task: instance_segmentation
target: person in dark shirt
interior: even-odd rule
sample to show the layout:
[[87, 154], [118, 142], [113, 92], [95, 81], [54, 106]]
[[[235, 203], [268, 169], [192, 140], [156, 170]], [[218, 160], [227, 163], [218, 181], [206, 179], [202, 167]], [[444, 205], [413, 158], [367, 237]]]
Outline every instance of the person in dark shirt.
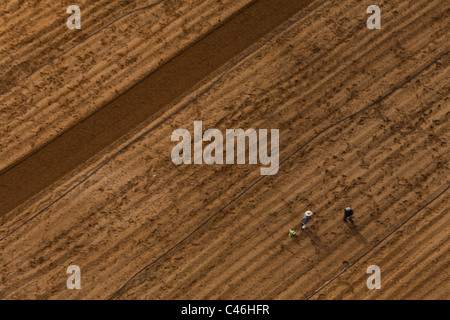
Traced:
[[350, 223], [354, 224], [353, 218], [352, 217], [354, 213], [351, 207], [350, 206], [345, 209], [343, 221], [345, 222], [349, 221]]

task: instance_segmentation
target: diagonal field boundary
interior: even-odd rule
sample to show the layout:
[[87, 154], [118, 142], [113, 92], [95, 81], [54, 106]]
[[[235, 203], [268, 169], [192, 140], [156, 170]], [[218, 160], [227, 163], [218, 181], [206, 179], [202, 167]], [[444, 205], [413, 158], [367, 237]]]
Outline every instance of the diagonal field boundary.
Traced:
[[332, 283], [344, 273], [373, 251], [382, 243], [395, 233], [400, 229], [408, 222], [418, 214], [439, 198], [444, 194], [450, 189], [450, 185], [449, 185], [431, 200], [414, 213], [407, 219], [390, 233], [386, 236], [374, 246], [365, 253], [358, 258], [350, 265], [343, 270], [328, 281], [321, 287], [308, 296], [305, 300], [309, 300]]
[[[265, 42], [260, 46], [243, 57], [224, 72], [209, 86], [195, 97], [170, 115], [162, 120], [118, 151], [109, 158], [82, 180], [50, 204], [0, 239], [0, 241], [4, 239], [41, 214], [76, 188], [97, 172], [110, 161], [123, 151], [174, 115], [184, 109], [208, 91], [227, 74], [239, 64], [248, 57], [253, 54], [280, 34], [302, 19], [310, 13], [329, 1], [327, 0], [321, 2], [316, 6], [310, 10], [304, 15], [291, 23], [285, 28]], [[299, 151], [326, 131], [346, 120], [354, 117], [364, 111], [372, 107], [398, 90], [403, 87], [417, 76], [436, 62], [448, 54], [449, 52], [447, 51], [426, 66], [390, 92], [376, 101], [366, 107], [351, 115], [342, 119], [319, 132], [280, 163], [280, 166], [287, 161]], [[178, 246], [192, 235], [199, 229], [211, 220], [252, 188], [266, 176], [263, 176], [223, 207], [187, 236], [159, 257], [140, 270], [133, 276], [117, 291], [112, 295], [111, 300], [116, 295], [131, 281], [139, 274]], [[443, 192], [415, 214], [418, 213], [441, 195], [448, 190], [449, 186]], [[408, 219], [405, 223], [410, 220]]]
[[23, 157], [0, 172], [0, 184], [2, 188], [0, 195], [0, 216], [9, 212], [51, 185], [142, 124], [146, 119], [150, 119], [185, 95], [212, 75], [232, 63], [271, 34], [298, 12], [305, 9], [313, 0], [252, 0], [245, 7], [231, 15], [227, 20], [173, 57], [127, 91], [100, 107], [90, 114]]
[[201, 92], [181, 106], [176, 110], [158, 122], [113, 154], [86, 176], [49, 204], [32, 216], [0, 238], [0, 241], [4, 240], [43, 213], [70, 193], [94, 175], [112, 160], [131, 146], [158, 127], [163, 124], [169, 119], [188, 107], [210, 90], [225, 77], [228, 73], [234, 69], [243, 61], [251, 56], [295, 24], [302, 20], [312, 12], [319, 8], [330, 0], [323, 0], [295, 20], [294, 20], [282, 29], [262, 43], [257, 47], [243, 56], [227, 68], [222, 74], [203, 90]]
[[4, 90], [0, 92], [0, 96], [8, 92], [15, 87], [17, 87], [20, 83], [29, 78], [43, 68], [59, 58], [64, 55], [71, 51], [78, 46], [94, 36], [107, 28], [118, 21], [136, 12], [142, 11], [153, 7], [167, 0], [159, 0], [148, 5], [135, 9], [124, 14], [120, 16], [86, 37], [54, 57], [41, 65], [24, 77], [18, 80], [12, 84]]
[[[383, 96], [356, 112], [328, 126], [317, 133], [298, 148], [282, 161], [280, 163], [278, 167], [274, 167], [272, 171], [276, 170], [289, 160], [301, 150], [307, 146], [313, 141], [327, 131], [339, 125], [339, 124], [356, 116], [371, 108], [387, 98], [410, 82], [441, 59], [447, 55], [450, 51], [447, 51], [436, 58], [414, 74], [406, 79], [406, 80]], [[239, 199], [267, 176], [267, 175], [260, 177], [253, 183], [216, 212], [186, 236], [158, 257], [135, 273], [130, 279], [115, 292], [111, 295], [110, 300], [115, 298], [114, 297], [118, 294], [134, 279], [141, 273], [153, 265], [184, 242], [210, 221], [219, 214]], [[445, 190], [418, 211], [390, 234], [383, 239], [380, 243], [394, 233], [406, 223], [414, 216], [420, 212], [444, 193], [450, 188], [449, 185]], [[362, 258], [362, 257], [352, 264], [352, 266]], [[339, 276], [342, 272], [332, 280], [332, 281]]]

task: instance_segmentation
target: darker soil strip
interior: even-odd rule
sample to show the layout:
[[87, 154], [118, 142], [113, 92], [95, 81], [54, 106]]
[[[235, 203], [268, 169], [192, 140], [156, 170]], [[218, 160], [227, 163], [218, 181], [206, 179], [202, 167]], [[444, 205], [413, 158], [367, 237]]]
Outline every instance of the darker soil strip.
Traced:
[[296, 13], [310, 4], [313, 0], [260, 0], [251, 4], [236, 14], [219, 27], [169, 61], [126, 92], [40, 149], [2, 173], [0, 177], [0, 215], [5, 214], [53, 183], [127, 133], [144, 121], [191, 89], [204, 78], [244, 51]]

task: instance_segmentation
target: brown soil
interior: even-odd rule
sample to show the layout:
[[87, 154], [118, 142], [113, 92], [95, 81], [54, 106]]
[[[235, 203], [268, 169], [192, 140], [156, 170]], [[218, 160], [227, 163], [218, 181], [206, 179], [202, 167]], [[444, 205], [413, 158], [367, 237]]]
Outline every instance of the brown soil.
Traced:
[[68, 6], [75, 3], [69, 1], [11, 0], [0, 3], [0, 63], [2, 67], [2, 73], [0, 77], [0, 93], [40, 66], [61, 53], [105, 25], [105, 23], [116, 19], [125, 13], [148, 4], [149, 0], [125, 1], [92, 1], [82, 0], [77, 2], [82, 11], [82, 29], [74, 31], [68, 29], [65, 22], [69, 15], [65, 13]]
[[[109, 298], [143, 267], [151, 263], [114, 297], [122, 299], [301, 299], [308, 296], [366, 252], [450, 184], [449, 97], [450, 56], [446, 55], [429, 64], [448, 50], [448, 4], [438, 0], [413, 2], [382, 1], [383, 21], [382, 30], [372, 31], [365, 27], [365, 11], [371, 1], [336, 1], [326, 3], [239, 64], [205, 94], [122, 152], [91, 176], [87, 177], [99, 164], [200, 93], [225, 69], [220, 68], [154, 118], [150, 119], [32, 198], [1, 217], [0, 237], [9, 234], [0, 244], [0, 298], [101, 299]], [[444, 194], [314, 298], [330, 299], [419, 298], [446, 298], [449, 294], [448, 278], [448, 194]], [[192, 129], [194, 120], [204, 120], [204, 128], [280, 128], [280, 159], [285, 159], [317, 133], [331, 124], [369, 105], [394, 89], [393, 93], [372, 107], [325, 132], [283, 164], [278, 174], [265, 178], [243, 194], [260, 177], [259, 166], [174, 166], [170, 159], [172, 131], [179, 128]], [[65, 270], [71, 264], [80, 265], [82, 272], [82, 291], [67, 290]], [[366, 289], [367, 267], [374, 263], [382, 268], [382, 290], [377, 292]], [[298, 231], [302, 213], [309, 209], [315, 213], [306, 231], [293, 238], [286, 236], [290, 227]], [[350, 204], [355, 209], [356, 228], [342, 223], [343, 208]], [[216, 213], [214, 218], [174, 249], [176, 244]], [[399, 89], [399, 84], [420, 71], [417, 76]], [[37, 213], [41, 213], [14, 232], [10, 233]], [[424, 271], [431, 268], [434, 278]], [[56, 199], [46, 211], [40, 211]]]
[[238, 13], [225, 23], [168, 62], [131, 89], [103, 107], [29, 156], [0, 174], [0, 183], [2, 190], [0, 197], [0, 215], [9, 211], [65, 175], [141, 123], [188, 90], [193, 88], [198, 82], [233, 58], [308, 4], [308, 1], [288, 0], [281, 0], [276, 3], [270, 0], [259, 0]]
[[[437, 202], [431, 205], [386, 241], [378, 247], [356, 265], [313, 297], [316, 299], [412, 299], [416, 300], [420, 299], [447, 300], [450, 294], [449, 262], [448, 257], [450, 253], [450, 234], [446, 230], [450, 223], [449, 208], [444, 204], [450, 202], [450, 198], [448, 193]], [[367, 290], [366, 281], [369, 276], [366, 272], [368, 266], [378, 263], [381, 271], [381, 290]]]
[[[11, 166], [42, 147], [75, 125], [124, 92], [193, 43], [221, 24], [232, 15], [250, 3], [253, 0], [231, 0], [215, 1], [193, 0], [165, 0], [164, 3], [148, 9], [136, 12], [109, 26], [21, 82], [16, 86], [0, 96], [0, 171]], [[68, 8], [53, 1], [41, 1], [33, 7], [27, 9], [27, 15], [44, 10], [39, 16], [40, 23], [23, 24], [23, 12], [20, 5], [5, 15], [11, 15], [11, 24], [0, 25], [2, 35], [7, 35], [19, 42], [38, 32], [31, 45], [38, 52], [43, 49], [60, 45], [66, 50], [79, 40], [79, 32], [92, 34], [98, 27], [107, 25], [124, 11], [128, 12], [128, 6], [116, 6], [124, 1], [95, 1], [99, 6], [82, 8], [82, 29], [69, 32], [62, 17], [67, 18], [67, 14], [61, 14]], [[40, 36], [55, 32], [50, 26], [56, 24], [63, 26], [65, 37], [59, 38], [59, 28], [52, 42], [44, 35], [42, 41]], [[11, 84], [18, 80], [19, 76], [10, 77], [2, 76], [2, 83]], [[15, 59], [29, 61], [34, 67], [35, 55], [28, 60], [19, 56]], [[45, 59], [55, 57], [58, 53], [43, 55]], [[21, 24], [21, 34], [17, 35], [17, 24]], [[135, 2], [141, 5], [148, 4], [148, 0]], [[99, 15], [104, 17], [97, 22], [96, 17]], [[36, 28], [47, 25], [51, 25], [45, 29]], [[10, 64], [4, 64], [3, 68], [8, 69]]]

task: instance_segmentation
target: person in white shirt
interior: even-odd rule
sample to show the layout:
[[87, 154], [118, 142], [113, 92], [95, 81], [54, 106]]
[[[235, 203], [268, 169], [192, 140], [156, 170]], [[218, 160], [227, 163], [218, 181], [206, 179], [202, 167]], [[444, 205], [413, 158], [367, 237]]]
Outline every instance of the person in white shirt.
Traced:
[[303, 218], [302, 219], [302, 230], [306, 229], [307, 225], [310, 220], [313, 213], [310, 211], [306, 211], [304, 214]]

